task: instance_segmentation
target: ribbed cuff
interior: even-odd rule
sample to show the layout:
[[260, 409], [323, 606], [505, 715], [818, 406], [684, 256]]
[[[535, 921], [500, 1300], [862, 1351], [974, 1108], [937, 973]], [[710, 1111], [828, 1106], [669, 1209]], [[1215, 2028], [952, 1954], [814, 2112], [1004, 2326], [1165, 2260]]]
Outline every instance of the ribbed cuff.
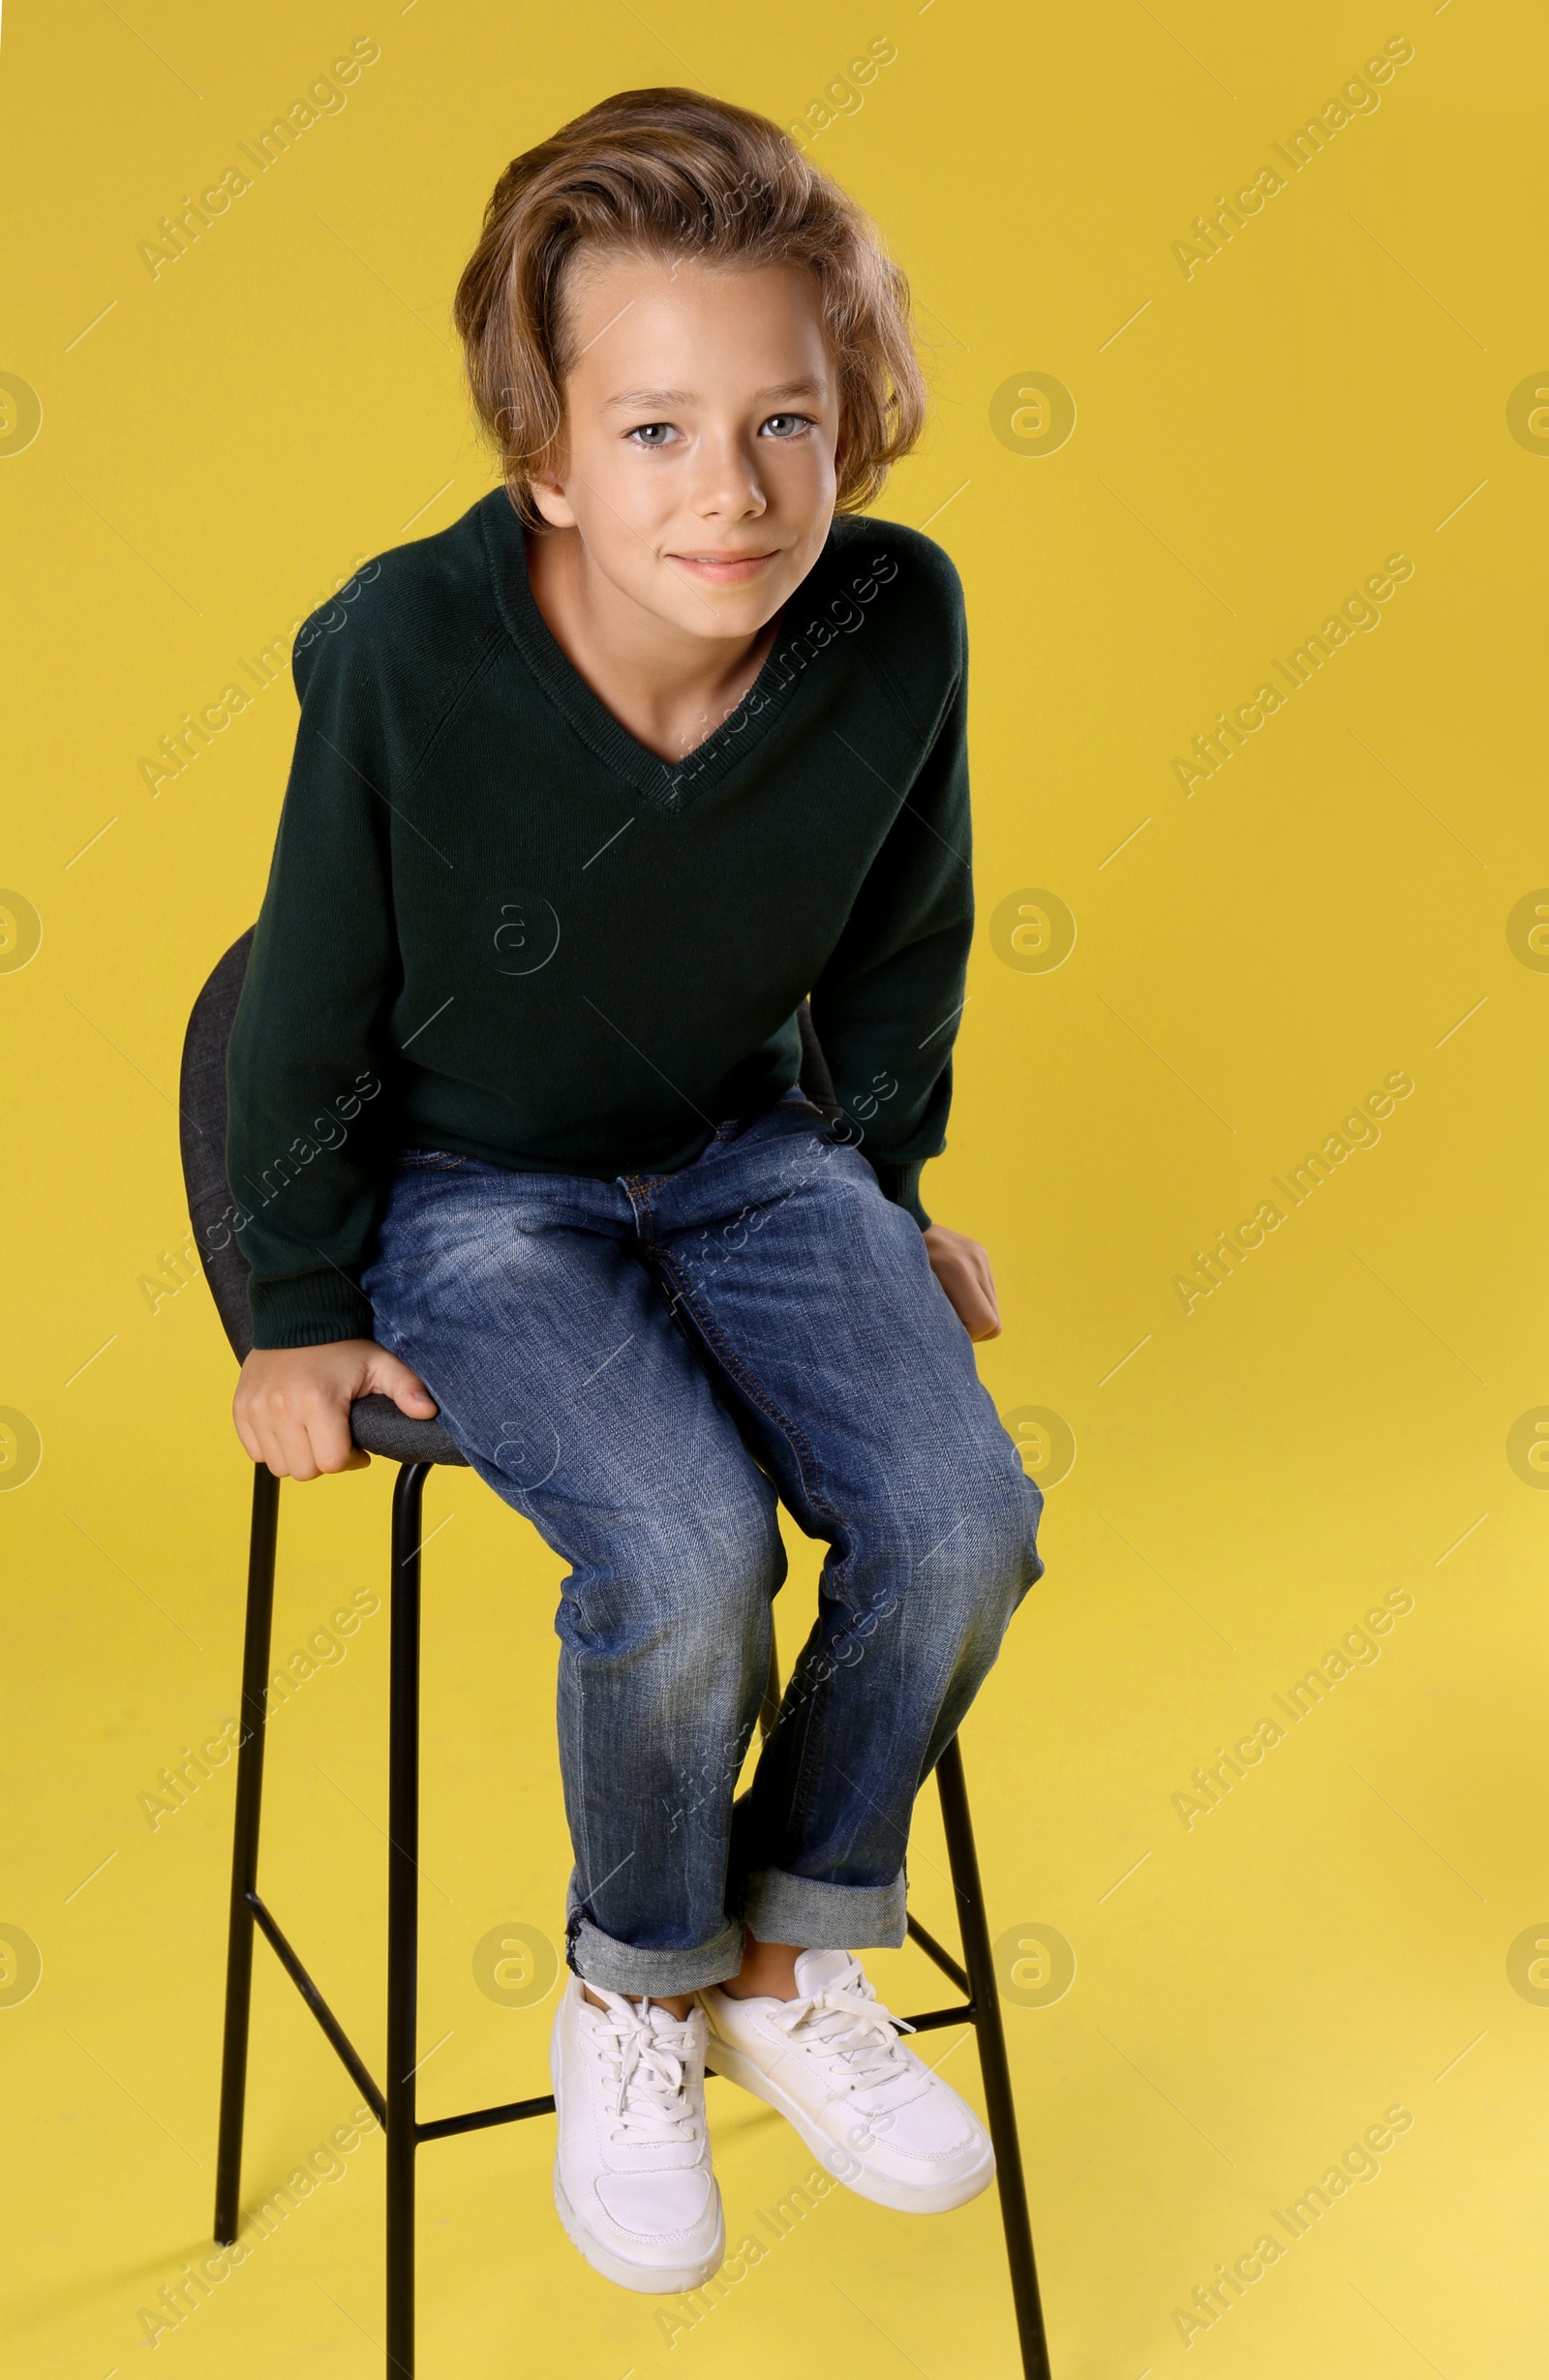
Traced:
[[919, 1186], [925, 1159], [895, 1162], [870, 1156], [869, 1161], [885, 1196], [909, 1213], [923, 1231], [929, 1226], [931, 1219], [921, 1204]]
[[259, 1350], [289, 1350], [348, 1340], [373, 1338], [375, 1327], [371, 1304], [357, 1286], [339, 1271], [332, 1269], [265, 1283], [249, 1276], [248, 1295], [254, 1321], [254, 1347]]

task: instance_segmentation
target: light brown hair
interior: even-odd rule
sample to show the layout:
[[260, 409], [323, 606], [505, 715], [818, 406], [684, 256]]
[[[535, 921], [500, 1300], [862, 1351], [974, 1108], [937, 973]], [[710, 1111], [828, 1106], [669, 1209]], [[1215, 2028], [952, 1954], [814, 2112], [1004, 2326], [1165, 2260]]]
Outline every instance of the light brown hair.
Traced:
[[665, 87], [615, 93], [510, 163], [486, 206], [481, 235], [458, 284], [453, 309], [477, 414], [500, 453], [506, 487], [523, 524], [539, 532], [547, 528], [532, 498], [532, 477], [556, 466], [562, 446], [562, 384], [575, 359], [564, 301], [565, 267], [579, 247], [677, 256], [736, 268], [781, 262], [808, 267], [817, 279], [824, 333], [837, 370], [840, 413], [836, 510], [860, 511], [879, 493], [892, 464], [914, 448], [926, 421], [926, 390], [910, 326], [908, 284], [865, 210], [810, 164], [768, 117], [684, 88]]

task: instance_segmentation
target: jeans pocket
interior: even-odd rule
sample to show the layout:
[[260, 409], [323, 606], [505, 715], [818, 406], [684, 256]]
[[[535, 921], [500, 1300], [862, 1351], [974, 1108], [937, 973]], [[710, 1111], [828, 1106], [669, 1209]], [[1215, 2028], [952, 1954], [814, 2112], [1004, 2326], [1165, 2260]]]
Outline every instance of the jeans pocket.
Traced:
[[408, 1170], [454, 1170], [461, 1167], [466, 1161], [464, 1157], [447, 1151], [410, 1148], [398, 1152], [397, 1165]]

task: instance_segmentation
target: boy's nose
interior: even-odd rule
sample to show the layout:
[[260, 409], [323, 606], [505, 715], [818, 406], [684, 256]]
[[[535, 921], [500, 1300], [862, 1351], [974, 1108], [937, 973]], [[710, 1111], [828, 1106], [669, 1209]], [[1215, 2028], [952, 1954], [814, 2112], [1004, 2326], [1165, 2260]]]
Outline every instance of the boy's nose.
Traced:
[[700, 453], [691, 501], [692, 511], [702, 519], [755, 516], [768, 509], [768, 500], [753, 460], [738, 439], [732, 438], [705, 444]]

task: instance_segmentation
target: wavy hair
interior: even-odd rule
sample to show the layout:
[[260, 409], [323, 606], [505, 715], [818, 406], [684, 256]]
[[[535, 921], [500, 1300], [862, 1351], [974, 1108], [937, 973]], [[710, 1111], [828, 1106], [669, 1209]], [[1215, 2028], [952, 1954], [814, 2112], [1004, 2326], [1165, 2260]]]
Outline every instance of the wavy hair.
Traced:
[[453, 307], [476, 413], [499, 455], [508, 494], [524, 525], [541, 534], [547, 527], [532, 497], [532, 477], [549, 474], [562, 453], [564, 381], [576, 358], [565, 300], [566, 267], [579, 248], [682, 257], [727, 268], [781, 263], [807, 267], [818, 284], [824, 333], [837, 371], [839, 404], [836, 511], [861, 511], [877, 496], [893, 464], [913, 449], [926, 423], [926, 391], [911, 326], [908, 284], [866, 211], [805, 159], [774, 122], [760, 114], [679, 86], [615, 93], [511, 162], [488, 200], [479, 240], [459, 280]]

